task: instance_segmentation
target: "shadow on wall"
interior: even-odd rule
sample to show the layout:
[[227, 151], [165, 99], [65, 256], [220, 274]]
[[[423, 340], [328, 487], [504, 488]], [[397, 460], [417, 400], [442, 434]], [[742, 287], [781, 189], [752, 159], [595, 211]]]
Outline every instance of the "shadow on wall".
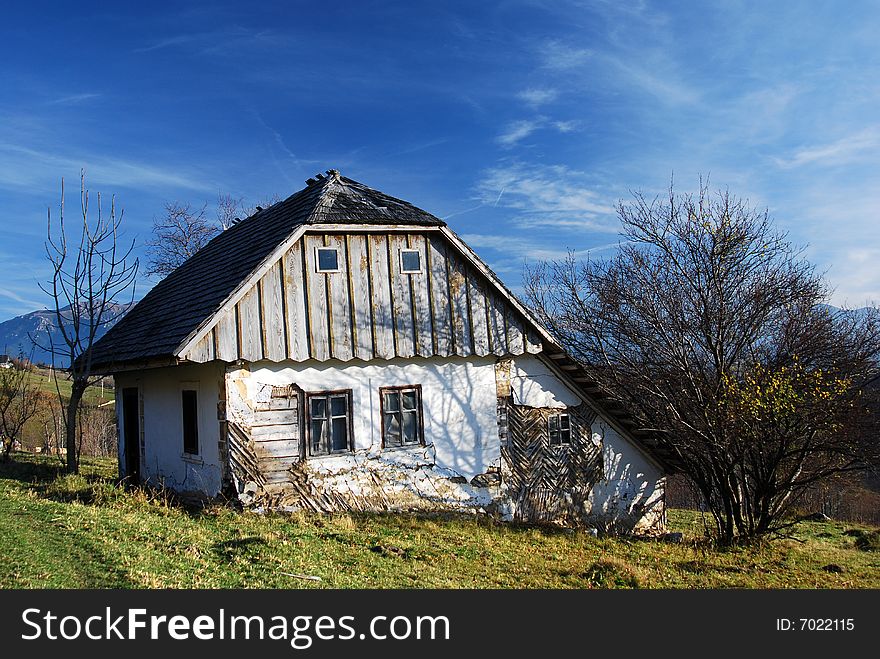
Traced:
[[641, 474], [633, 474], [631, 463], [623, 464], [618, 453], [615, 460], [611, 461], [606, 459], [604, 480], [594, 488], [592, 508], [584, 522], [607, 534], [628, 534], [634, 532], [662, 531], [665, 527], [666, 521], [665, 502], [663, 488]]

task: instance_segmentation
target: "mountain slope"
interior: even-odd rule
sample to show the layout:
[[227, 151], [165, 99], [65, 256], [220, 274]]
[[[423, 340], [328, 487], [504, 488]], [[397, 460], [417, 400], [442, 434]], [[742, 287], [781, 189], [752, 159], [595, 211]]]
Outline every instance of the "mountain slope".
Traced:
[[[64, 344], [54, 311], [46, 309], [36, 311], [13, 318], [0, 323], [0, 353], [15, 356], [21, 353], [36, 363], [52, 364], [52, 354], [44, 348], [50, 346], [50, 341], [57, 346], [63, 346]], [[99, 329], [96, 338], [100, 338], [121, 316], [132, 305], [114, 305], [110, 314], [114, 321], [102, 325]], [[60, 363], [60, 357], [56, 366], [69, 366], [65, 363]]]

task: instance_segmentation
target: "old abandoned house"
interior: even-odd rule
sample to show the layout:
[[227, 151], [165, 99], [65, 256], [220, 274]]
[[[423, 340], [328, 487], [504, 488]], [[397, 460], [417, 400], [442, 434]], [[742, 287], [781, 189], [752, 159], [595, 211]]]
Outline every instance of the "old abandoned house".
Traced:
[[662, 529], [665, 520], [663, 459], [621, 411], [606, 407], [579, 367], [474, 252], [436, 216], [331, 171], [309, 180], [306, 188], [226, 229], [160, 283], [93, 347], [95, 369], [115, 375], [122, 475], [206, 497], [226, 491], [255, 506], [302, 508], [319, 511], [430, 509], [494, 511], [508, 519], [582, 524], [620, 531]]

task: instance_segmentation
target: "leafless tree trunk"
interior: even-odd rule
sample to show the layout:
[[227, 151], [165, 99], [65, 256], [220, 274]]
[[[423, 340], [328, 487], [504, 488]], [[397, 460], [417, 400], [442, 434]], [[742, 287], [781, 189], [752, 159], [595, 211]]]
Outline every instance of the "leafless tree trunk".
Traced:
[[115, 198], [111, 198], [109, 217], [102, 212], [100, 192], [97, 196], [97, 217], [92, 221], [89, 216], [89, 193], [85, 186], [85, 175], [81, 172], [81, 224], [77, 243], [69, 243], [64, 214], [64, 187], [63, 178], [60, 212], [57, 227], [53, 227], [50, 209], [48, 217], [47, 257], [52, 267], [52, 280], [41, 287], [53, 298], [56, 322], [63, 341], [63, 345], [55, 345], [50, 336], [48, 347], [53, 356], [53, 368], [58, 367], [58, 361], [68, 368], [71, 381], [71, 396], [65, 403], [56, 375], [56, 388], [62, 408], [68, 471], [78, 472], [77, 415], [86, 390], [93, 380], [91, 354], [99, 329], [103, 326], [115, 322], [125, 309], [119, 302], [125, 296], [129, 304], [133, 299], [138, 260], [132, 259], [133, 241], [125, 250], [120, 247], [119, 232], [123, 214], [116, 215]]

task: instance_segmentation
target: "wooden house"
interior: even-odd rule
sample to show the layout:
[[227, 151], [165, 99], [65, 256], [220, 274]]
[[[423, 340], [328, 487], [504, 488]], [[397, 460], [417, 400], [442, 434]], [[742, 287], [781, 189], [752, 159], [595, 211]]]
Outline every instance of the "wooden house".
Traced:
[[309, 180], [306, 188], [226, 229], [161, 282], [94, 346], [93, 364], [116, 379], [121, 473], [130, 478], [208, 497], [228, 492], [252, 506], [322, 511], [436, 509], [493, 511], [509, 519], [564, 522], [626, 531], [660, 529], [665, 521], [663, 456], [621, 411], [604, 405], [599, 390], [480, 258], [440, 218], [331, 171]]

